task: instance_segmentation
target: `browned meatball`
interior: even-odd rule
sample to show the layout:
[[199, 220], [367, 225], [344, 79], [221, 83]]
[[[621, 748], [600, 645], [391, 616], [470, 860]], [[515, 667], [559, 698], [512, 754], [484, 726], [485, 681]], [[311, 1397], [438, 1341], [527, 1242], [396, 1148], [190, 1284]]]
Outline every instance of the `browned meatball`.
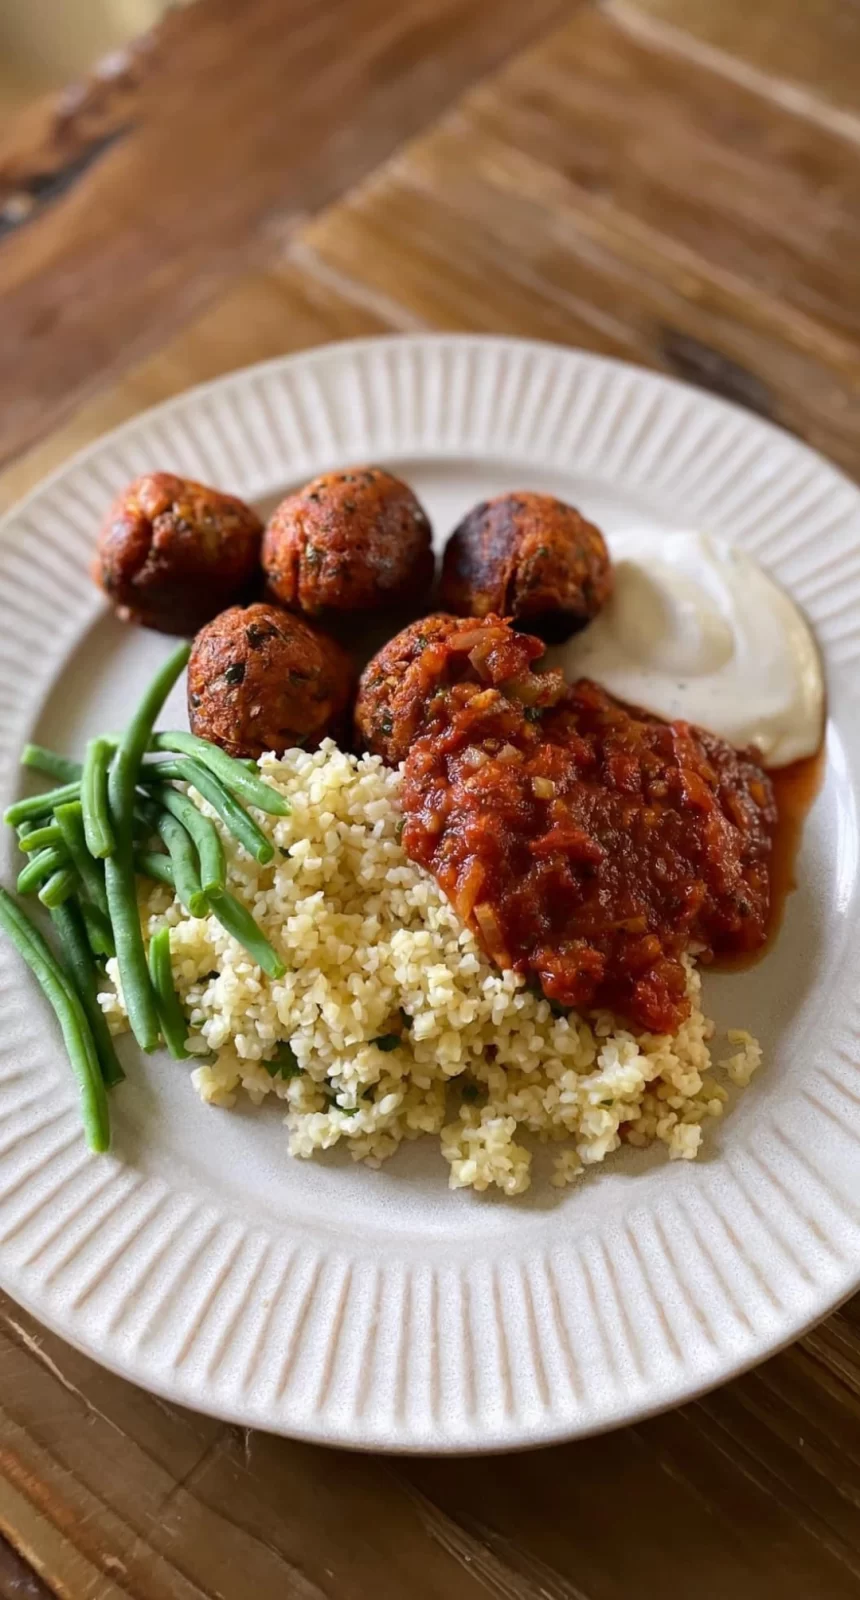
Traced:
[[271, 517], [264, 536], [262, 560], [267, 579], [267, 592], [279, 603], [310, 616], [401, 607], [418, 601], [429, 591], [434, 569], [430, 523], [410, 487], [379, 467], [358, 467], [322, 475], [282, 501]]
[[546, 713], [556, 711], [570, 693], [560, 670], [537, 671], [531, 666], [545, 654], [544, 644], [533, 635], [511, 628], [505, 620], [492, 614], [480, 619], [437, 614], [411, 624], [383, 647], [367, 666], [361, 679], [354, 713], [359, 740], [391, 766], [406, 759], [418, 738], [449, 720], [453, 707], [481, 715], [501, 697], [508, 703], [514, 730], [526, 722], [540, 721]]
[[510, 617], [547, 642], [560, 642], [593, 618], [609, 596], [613, 584], [610, 557], [601, 532], [574, 509], [553, 497], [520, 491], [482, 503], [472, 509], [453, 532], [445, 550], [440, 598], [445, 608], [461, 615], [485, 616], [491, 612]]
[[254, 511], [237, 498], [163, 471], [137, 478], [113, 503], [100, 532], [93, 574], [122, 618], [166, 633], [191, 634], [225, 606], [249, 596], [259, 576], [259, 555], [263, 526]]
[[443, 614], [436, 614], [412, 623], [383, 646], [367, 665], [360, 679], [354, 714], [358, 740], [370, 751], [381, 756], [388, 765], [396, 765], [404, 759], [422, 724], [427, 676], [422, 669], [422, 658], [427, 650], [464, 626], [461, 618]]
[[209, 622], [196, 636], [188, 668], [188, 706], [191, 731], [219, 746], [235, 757], [258, 757], [269, 750], [279, 754], [300, 743], [314, 749], [327, 734], [336, 734], [342, 728], [353, 687], [353, 670], [348, 656], [335, 641], [279, 607], [261, 603], [245, 607], [233, 606]]

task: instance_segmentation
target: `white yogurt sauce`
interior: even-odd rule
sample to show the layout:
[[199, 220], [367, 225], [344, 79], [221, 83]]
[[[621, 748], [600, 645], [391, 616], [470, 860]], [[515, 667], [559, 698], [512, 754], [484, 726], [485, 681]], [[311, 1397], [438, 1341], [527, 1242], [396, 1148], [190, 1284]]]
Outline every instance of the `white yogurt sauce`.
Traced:
[[821, 740], [824, 711], [824, 686], [820, 657], [809, 625], [788, 596], [748, 554], [710, 535], [695, 532], [665, 533], [631, 531], [609, 538], [615, 570], [614, 594], [595, 620], [572, 640], [547, 652], [545, 664], [562, 667], [568, 679], [587, 675], [621, 698], [668, 719], [682, 719], [708, 728], [738, 747], [755, 745], [766, 767], [779, 767], [815, 753]]

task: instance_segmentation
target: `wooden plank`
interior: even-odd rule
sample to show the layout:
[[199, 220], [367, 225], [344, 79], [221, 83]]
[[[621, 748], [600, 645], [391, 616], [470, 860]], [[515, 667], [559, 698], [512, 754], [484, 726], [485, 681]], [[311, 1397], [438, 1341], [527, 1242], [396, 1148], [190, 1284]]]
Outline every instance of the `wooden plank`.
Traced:
[[8, 459], [51, 430], [88, 396], [154, 349], [300, 217], [335, 197], [452, 102], [461, 90], [571, 5], [565, 0], [408, 0], [253, 0], [209, 0], [168, 14], [160, 28], [121, 62], [58, 104], [46, 101], [0, 152], [0, 224], [7, 230], [0, 246], [0, 460]]
[[605, 216], [620, 236], [643, 236], [680, 268], [686, 262], [727, 295], [752, 295], [766, 306], [779, 335], [801, 342], [806, 320], [849, 342], [855, 362], [860, 331], [858, 243], [860, 239], [860, 153], [849, 143], [726, 81], [715, 71], [679, 59], [618, 29], [609, 14], [585, 13], [466, 99], [476, 125], [548, 167], [571, 184], [571, 199], [590, 215]]
[[773, 417], [855, 472], [860, 471], [860, 268], [860, 150], [698, 67], [663, 55], [589, 10], [465, 98], [455, 113], [393, 161], [354, 196], [303, 229], [299, 245], [306, 269], [312, 260], [381, 295], [421, 324], [518, 332], [583, 345], [679, 374]]
[[621, 26], [627, 26], [669, 52], [696, 57], [801, 114], [847, 132], [860, 141], [860, 10], [849, 0], [759, 0], [753, 5], [743, 0], [627, 0], [606, 0], [606, 9]]
[[81, 407], [70, 421], [0, 475], [0, 512], [8, 508], [52, 470], [84, 445], [143, 409], [232, 368], [332, 340], [391, 331], [392, 325], [374, 305], [357, 303], [341, 294], [326, 274], [308, 275], [290, 263], [275, 269], [245, 274], [212, 310], [206, 311], [153, 357], [128, 373], [118, 385]]
[[131, 1593], [139, 1600], [284, 1600], [364, 1600], [370, 1593], [382, 1600], [487, 1600], [662, 1600], [666, 1593], [720, 1600], [733, 1593], [741, 1600], [854, 1600], [860, 1581], [860, 1301], [791, 1351], [700, 1403], [612, 1435], [504, 1460], [395, 1460], [331, 1451], [220, 1425], [149, 1396], [96, 1366], [0, 1297], [0, 1526], [39, 1568], [49, 1592], [79, 1600], [90, 1591], [108, 1600]]

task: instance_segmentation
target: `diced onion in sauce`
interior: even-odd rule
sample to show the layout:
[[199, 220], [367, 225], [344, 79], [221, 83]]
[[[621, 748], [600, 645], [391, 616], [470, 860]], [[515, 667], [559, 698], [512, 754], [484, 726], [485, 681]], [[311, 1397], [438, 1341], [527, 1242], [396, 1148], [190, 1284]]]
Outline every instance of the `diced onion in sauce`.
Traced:
[[535, 797], [541, 799], [550, 799], [554, 797], [556, 790], [555, 783], [551, 779], [541, 776], [537, 776], [532, 779], [532, 791]]
[[456, 909], [463, 920], [467, 920], [471, 914], [476, 900], [484, 885], [485, 879], [484, 869], [480, 862], [473, 859], [465, 876], [458, 886], [456, 897]]
[[483, 903], [474, 906], [474, 918], [477, 923], [488, 953], [502, 968], [510, 967], [510, 956], [505, 946], [496, 915], [490, 904]]
[[486, 764], [489, 759], [487, 752], [477, 747], [471, 747], [464, 750], [461, 760], [463, 765], [472, 769], [476, 769]]

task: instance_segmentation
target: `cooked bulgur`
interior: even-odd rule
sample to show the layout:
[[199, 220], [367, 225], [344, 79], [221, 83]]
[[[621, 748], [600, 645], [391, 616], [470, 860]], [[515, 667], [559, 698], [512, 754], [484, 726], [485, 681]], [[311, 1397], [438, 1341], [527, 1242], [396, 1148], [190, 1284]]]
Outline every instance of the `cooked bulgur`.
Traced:
[[[147, 936], [165, 921], [170, 925], [174, 977], [190, 1022], [189, 1048], [204, 1057], [191, 1076], [200, 1096], [211, 1105], [230, 1108], [243, 1093], [257, 1106], [272, 1094], [283, 1102], [291, 1154], [306, 1157], [344, 1140], [354, 1158], [378, 1165], [404, 1140], [437, 1133], [453, 1187], [498, 1188], [513, 1196], [529, 1187], [532, 1155], [519, 1133], [563, 1144], [554, 1157], [553, 1183], [563, 1185], [619, 1147], [663, 1141], [672, 1159], [696, 1157], [705, 1120], [721, 1115], [728, 1091], [712, 1076], [709, 1043], [714, 1028], [699, 1008], [700, 980], [691, 961], [686, 963], [693, 1013], [675, 1036], [635, 1036], [610, 1014], [560, 1014], [513, 973], [496, 970], [444, 898], [434, 879], [407, 860], [400, 843], [399, 774], [371, 756], [353, 757], [327, 741], [318, 751], [264, 757], [260, 768], [268, 781], [289, 797], [293, 811], [283, 819], [255, 814], [277, 847], [273, 863], [259, 867], [222, 828], [231, 888], [248, 906], [281, 955], [288, 971], [282, 979], [269, 980], [213, 917], [193, 920], [165, 888], [142, 882], [141, 914]], [[746, 1083], [760, 1061], [760, 1047], [747, 1033], [732, 1032], [733, 1055], [723, 1064], [734, 1083]], [[125, 1026], [121, 997], [114, 990], [100, 998], [115, 1027]]]

